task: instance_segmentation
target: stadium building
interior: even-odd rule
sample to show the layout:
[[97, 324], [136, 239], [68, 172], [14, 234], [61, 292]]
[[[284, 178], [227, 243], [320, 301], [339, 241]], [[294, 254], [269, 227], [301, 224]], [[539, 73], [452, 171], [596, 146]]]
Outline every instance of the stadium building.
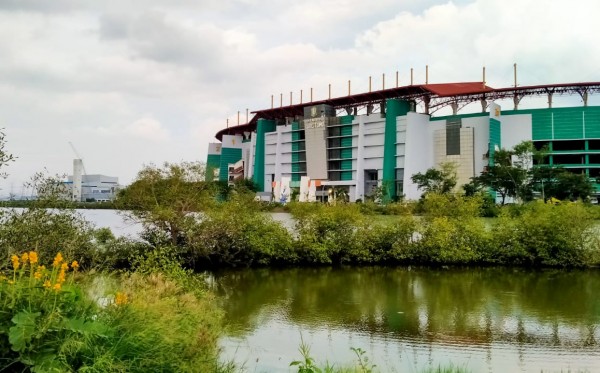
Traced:
[[[408, 199], [418, 199], [421, 193], [411, 179], [412, 175], [448, 161], [457, 163], [459, 184], [467, 183], [471, 177], [479, 175], [493, 160], [494, 151], [501, 148], [509, 149], [525, 140], [532, 140], [537, 147], [548, 145], [550, 164], [560, 165], [572, 172], [583, 173], [592, 178], [600, 177], [600, 106], [588, 106], [588, 95], [600, 92], [600, 83], [584, 83], [525, 86], [495, 89], [482, 82], [412, 85], [311, 102], [283, 105], [253, 112], [254, 116], [248, 123], [222, 129], [216, 135], [218, 143], [210, 143], [207, 161], [207, 178], [233, 182], [239, 178], [252, 178], [259, 186], [261, 199], [285, 201], [290, 199], [291, 189], [298, 188], [300, 200], [314, 200], [331, 196], [331, 191], [346, 194], [350, 201], [363, 200], [374, 193], [378, 186], [385, 185], [393, 197], [404, 195]], [[548, 107], [533, 109], [518, 109], [521, 99], [530, 96], [548, 97]], [[553, 96], [574, 95], [584, 103], [576, 107], [552, 108]], [[474, 102], [481, 103], [481, 113], [458, 114], [459, 108]], [[433, 116], [429, 113], [448, 106], [453, 114], [444, 116]], [[512, 101], [511, 110], [502, 109], [496, 102], [508, 99]]]

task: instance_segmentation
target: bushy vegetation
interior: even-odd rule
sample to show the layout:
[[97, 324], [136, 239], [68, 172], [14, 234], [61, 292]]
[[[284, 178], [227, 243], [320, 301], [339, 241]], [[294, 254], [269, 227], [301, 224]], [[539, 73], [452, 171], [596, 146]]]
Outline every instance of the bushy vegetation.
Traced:
[[223, 266], [249, 266], [254, 264], [263, 265], [275, 263], [295, 262], [292, 250], [292, 236], [283, 226], [275, 222], [267, 215], [254, 208], [252, 200], [240, 196], [220, 204], [217, 208], [204, 211], [196, 224], [191, 227], [186, 233], [189, 244], [185, 250], [186, 260], [192, 267]]
[[495, 250], [489, 253], [488, 261], [493, 262], [535, 266], [541, 265], [548, 266], [582, 266], [597, 263], [600, 248], [598, 240], [597, 222], [593, 218], [590, 209], [579, 203], [574, 203], [557, 206], [540, 203], [532, 203], [524, 206], [520, 210], [507, 211], [501, 215], [494, 225], [493, 241], [491, 245]]
[[[582, 204], [547, 205], [540, 202], [498, 208], [487, 194], [476, 190], [464, 195], [453, 192], [444, 180], [452, 175], [451, 165], [431, 184], [425, 174], [423, 184], [430, 186], [421, 201], [409, 203], [403, 202], [380, 205], [373, 202], [330, 205], [315, 203], [291, 203], [286, 206], [296, 224], [289, 230], [263, 213], [264, 205], [253, 200], [253, 193], [241, 189], [228, 193], [226, 198], [206, 187], [200, 189], [192, 170], [169, 165], [166, 169], [143, 173], [135, 184], [138, 192], [125, 191], [122, 195], [124, 202], [138, 201], [138, 208], [129, 215], [144, 224], [146, 244], [138, 244], [135, 255], [143, 257], [148, 250], [167, 248], [183, 265], [193, 269], [240, 266], [372, 264], [423, 264], [438, 265], [455, 264], [541, 266], [591, 266], [599, 263], [599, 244], [595, 234], [594, 218], [598, 214], [593, 208]], [[132, 243], [121, 243], [114, 240], [104, 245], [106, 253], [115, 255], [112, 263], [131, 268], [131, 255], [127, 256], [127, 248]], [[145, 187], [154, 190], [152, 200], [166, 198], [158, 203], [139, 198]], [[391, 215], [385, 224], [374, 216], [383, 213]], [[485, 220], [481, 216], [500, 216], [493, 220]], [[161, 191], [168, 185], [174, 190]]]

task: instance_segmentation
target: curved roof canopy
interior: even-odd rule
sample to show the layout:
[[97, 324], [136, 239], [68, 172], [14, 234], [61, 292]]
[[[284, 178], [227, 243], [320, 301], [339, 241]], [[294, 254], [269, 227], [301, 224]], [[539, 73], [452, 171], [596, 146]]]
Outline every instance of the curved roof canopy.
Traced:
[[577, 93], [583, 95], [600, 92], [600, 82], [575, 83], [529, 86], [522, 86], [494, 89], [481, 82], [463, 82], [459, 83], [452, 83], [413, 85], [398, 87], [322, 100], [277, 107], [252, 112], [254, 116], [248, 123], [230, 127], [219, 130], [215, 136], [220, 142], [224, 134], [241, 134], [255, 130], [258, 119], [271, 119], [283, 121], [287, 118], [294, 118], [303, 116], [305, 107], [324, 104], [329, 105], [337, 109], [350, 109], [363, 106], [378, 104], [387, 99], [397, 99], [418, 101], [425, 103], [425, 113], [429, 114], [431, 110], [435, 111], [442, 107], [455, 103], [465, 104], [482, 100], [490, 101], [512, 97], [519, 99], [526, 96], [549, 94], [570, 94]]

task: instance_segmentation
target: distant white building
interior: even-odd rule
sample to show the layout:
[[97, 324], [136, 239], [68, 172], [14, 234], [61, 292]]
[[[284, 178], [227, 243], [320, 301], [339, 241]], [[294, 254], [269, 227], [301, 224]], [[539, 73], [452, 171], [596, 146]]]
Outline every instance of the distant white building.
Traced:
[[[86, 202], [86, 201], [91, 202], [97, 201], [99, 202], [110, 201], [114, 199], [120, 187], [118, 181], [118, 177], [114, 177], [97, 174], [90, 175], [80, 175], [81, 180], [80, 197], [79, 201]], [[69, 176], [67, 183], [66, 181], [67, 186], [72, 186], [73, 190], [80, 190], [74, 183], [74, 180], [76, 184], [78, 177]], [[73, 193], [74, 200], [76, 201], [77, 193]]]

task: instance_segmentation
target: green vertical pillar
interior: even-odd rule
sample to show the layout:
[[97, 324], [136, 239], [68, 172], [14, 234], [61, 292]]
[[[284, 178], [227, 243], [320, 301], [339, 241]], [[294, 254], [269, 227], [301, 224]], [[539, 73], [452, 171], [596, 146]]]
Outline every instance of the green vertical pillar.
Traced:
[[397, 123], [397, 117], [406, 115], [410, 109], [410, 102], [393, 99], [388, 99], [386, 102], [386, 112], [384, 138], [383, 176], [382, 179], [383, 185], [387, 188], [386, 197], [388, 200], [396, 197], [396, 166], [397, 164], [396, 157]]
[[276, 125], [274, 120], [262, 119], [258, 119], [256, 132], [257, 136], [256, 140], [254, 160], [253, 180], [259, 187], [259, 191], [265, 192], [265, 135], [266, 133], [275, 131]]
[[[585, 171], [587, 176], [589, 177], [589, 163], [590, 165], [589, 158], [589, 154], [586, 153], [585, 156], [585, 164], [586, 166]], [[588, 140], [585, 140], [584, 145], [585, 143], [585, 150], [586, 152], [589, 151], [589, 145]]]
[[488, 166], [495, 166], [494, 156], [497, 146], [499, 149], [502, 147], [501, 142], [501, 122], [493, 118], [489, 118], [489, 155]]

